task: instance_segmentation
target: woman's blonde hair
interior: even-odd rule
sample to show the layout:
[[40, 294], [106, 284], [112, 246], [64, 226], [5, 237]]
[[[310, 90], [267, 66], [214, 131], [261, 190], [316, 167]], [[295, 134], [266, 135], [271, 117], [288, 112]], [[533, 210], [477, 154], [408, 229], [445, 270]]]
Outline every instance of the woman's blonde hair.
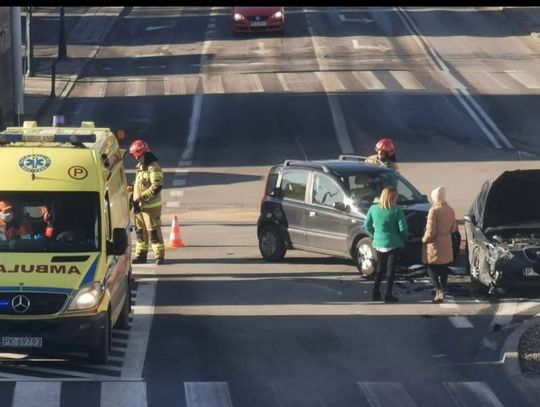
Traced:
[[382, 191], [379, 200], [380, 201], [379, 206], [384, 209], [389, 209], [396, 204], [397, 200], [397, 189], [394, 187], [385, 187]]

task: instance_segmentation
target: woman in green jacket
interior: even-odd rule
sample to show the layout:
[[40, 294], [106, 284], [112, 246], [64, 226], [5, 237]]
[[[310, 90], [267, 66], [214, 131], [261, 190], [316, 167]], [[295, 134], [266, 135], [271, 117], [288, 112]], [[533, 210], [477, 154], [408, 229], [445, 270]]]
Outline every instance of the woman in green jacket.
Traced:
[[380, 195], [379, 204], [372, 205], [368, 211], [364, 225], [366, 230], [372, 238], [372, 244], [377, 253], [377, 268], [373, 291], [373, 300], [378, 302], [381, 298], [380, 285], [383, 277], [383, 273], [386, 273], [387, 284], [385, 302], [397, 302], [399, 299], [392, 294], [392, 289], [395, 271], [395, 263], [398, 250], [404, 247], [408, 236], [408, 228], [405, 216], [402, 208], [397, 205], [397, 191], [395, 187], [385, 187]]

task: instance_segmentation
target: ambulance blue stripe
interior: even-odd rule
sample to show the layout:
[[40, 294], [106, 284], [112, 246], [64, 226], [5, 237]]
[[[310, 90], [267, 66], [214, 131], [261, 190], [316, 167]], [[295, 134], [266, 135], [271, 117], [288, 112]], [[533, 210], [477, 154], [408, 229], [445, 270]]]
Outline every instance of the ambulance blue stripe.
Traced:
[[[22, 286], [22, 292], [39, 292], [56, 293], [71, 294], [72, 289], [63, 288], [45, 287], [40, 287]], [[0, 292], [21, 292], [21, 286], [16, 286], [8, 287], [4, 286], [0, 288]]]
[[80, 287], [82, 287], [89, 283], [93, 282], [94, 280], [100, 255], [97, 255], [96, 259], [94, 261], [90, 267], [81, 284]]

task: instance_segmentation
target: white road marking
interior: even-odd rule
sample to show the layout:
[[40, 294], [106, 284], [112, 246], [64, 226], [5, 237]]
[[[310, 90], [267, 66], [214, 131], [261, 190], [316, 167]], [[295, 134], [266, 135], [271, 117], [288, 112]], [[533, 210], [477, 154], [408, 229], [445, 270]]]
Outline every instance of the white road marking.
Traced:
[[459, 316], [455, 315], [457, 316], [450, 316], [449, 319], [452, 324], [455, 328], [472, 328], [474, 327], [468, 319], [468, 318], [463, 316]]
[[[343, 154], [350, 154], [355, 152], [352, 144], [351, 138], [348, 132], [344, 115], [336, 95], [328, 94], [327, 95], [338, 143]], [[324, 57], [323, 47], [319, 44], [319, 40], [315, 37], [313, 28], [308, 19], [308, 29], [310, 33], [310, 38], [316, 57], [317, 63], [319, 68], [318, 71], [328, 71], [329, 67]], [[304, 16], [310, 15], [304, 7]]]
[[101, 407], [146, 407], [147, 405], [146, 383], [142, 381], [129, 382], [115, 381], [101, 382]]
[[[157, 282], [139, 282], [137, 290], [137, 296], [136, 305], [133, 305], [133, 319], [125, 355], [126, 355], [122, 369], [121, 379], [127, 379], [140, 380], [142, 376], [142, 371], [146, 355], [154, 311], [154, 305], [156, 288]], [[145, 312], [141, 313], [142, 308]]]
[[452, 399], [457, 406], [464, 407], [476, 406], [495, 407], [504, 407], [493, 392], [485, 382], [444, 382], [443, 386], [447, 389], [450, 394]]
[[390, 50], [391, 48], [385, 45], [376, 45], [364, 44], [360, 44], [357, 39], [352, 39], [353, 48], [356, 49], [376, 50], [377, 51], [382, 52]]
[[540, 89], [540, 79], [536, 78], [531, 74], [527, 72], [510, 70], [507, 70], [504, 72], [520, 83], [524, 86], [530, 89]]
[[375, 407], [397, 406], [404, 407], [415, 407], [416, 405], [402, 383], [398, 382], [357, 382], [357, 383], [367, 399], [370, 406]]
[[494, 146], [494, 147], [499, 149], [502, 147], [490, 131], [486, 127], [482, 121], [479, 118], [475, 111], [473, 111], [460, 94], [454, 89], [452, 89], [452, 92], [457, 99], [462, 105], [484, 133], [489, 140]]
[[227, 382], [185, 382], [184, 385], [186, 401], [187, 407], [232, 407], [232, 402], [229, 391]]
[[169, 201], [166, 203], [166, 207], [169, 208], [179, 208], [180, 206], [180, 202], [178, 201]]
[[370, 71], [357, 71], [353, 72], [353, 76], [358, 80], [363, 87], [369, 90], [380, 90], [385, 89], [384, 84], [378, 80], [376, 76]]
[[153, 26], [145, 27], [145, 31], [152, 31], [159, 30], [167, 28], [170, 28], [174, 26], [172, 25], [162, 25], [158, 26]]
[[17, 382], [15, 386], [12, 404], [10, 405], [13, 407], [56, 407], [60, 406], [61, 382], [55, 381], [57, 382]]
[[374, 21], [375, 20], [367, 18], [353, 19], [355, 18], [351, 19], [346, 17], [342, 14], [340, 14], [340, 20], [343, 22], [361, 22], [365, 24], [370, 23]]
[[503, 302], [499, 303], [497, 309], [493, 318], [489, 326], [490, 332], [497, 324], [501, 328], [511, 322], [514, 316], [518, 311], [519, 304], [513, 301], [511, 302]]
[[203, 89], [205, 94], [221, 94], [225, 93], [225, 92], [221, 75], [212, 75], [202, 74], [202, 81]]
[[182, 155], [182, 160], [187, 160], [191, 159], [193, 155], [196, 142], [198, 135], [198, 131], [199, 127], [202, 108], [203, 94], [198, 92], [194, 97], [194, 99], [192, 111], [192, 115], [190, 119], [190, 124], [188, 137], [186, 147]]
[[276, 75], [284, 91], [287, 92], [291, 90], [289, 86], [283, 73], [276, 73]]
[[[491, 128], [495, 134], [507, 148], [514, 148], [510, 142], [484, 110], [469, 93], [466, 88], [450, 71], [448, 67], [445, 63], [439, 56], [435, 50], [427, 41], [423, 36], [418, 28], [412, 19], [402, 7], [395, 8], [399, 17], [411, 33], [421, 48], [432, 57], [432, 59], [441, 72], [446, 75], [449, 80], [452, 87], [451, 91], [458, 99], [462, 105], [469, 103], [475, 108], [478, 115], [473, 112], [471, 108], [466, 107], [467, 111], [479, 126], [496, 148], [501, 148], [498, 140], [494, 141], [495, 137], [480, 120], [478, 116], [479, 114]], [[465, 99], [461, 98], [457, 90], [459, 88]]]
[[186, 179], [174, 179], [172, 182], [173, 186], [179, 187], [180, 186], [185, 186], [186, 182]]
[[343, 91], [346, 89], [335, 72], [323, 72], [319, 71], [315, 73], [322, 85], [326, 93], [329, 93]]
[[415, 90], [426, 89], [410, 72], [406, 71], [390, 71], [391, 74], [395, 79], [404, 89], [409, 90]]
[[182, 197], [184, 195], [184, 191], [182, 190], [171, 190], [170, 195], [173, 196], [178, 197]]
[[184, 167], [188, 167], [192, 165], [192, 161], [190, 160], [182, 160], [184, 161], [179, 161], [178, 166], [183, 168]]
[[126, 84], [126, 96], [128, 97], [141, 96], [145, 96], [146, 88], [146, 80], [144, 77], [143, 79], [139, 79], [135, 81], [128, 81]]

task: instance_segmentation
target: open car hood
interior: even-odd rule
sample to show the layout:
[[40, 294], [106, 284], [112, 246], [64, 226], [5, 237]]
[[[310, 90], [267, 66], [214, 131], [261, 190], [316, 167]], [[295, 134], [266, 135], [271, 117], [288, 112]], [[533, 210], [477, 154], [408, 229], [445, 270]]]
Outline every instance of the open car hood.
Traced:
[[540, 170], [535, 169], [533, 170], [522, 170], [506, 171], [492, 182], [486, 197], [483, 213], [481, 214], [480, 225], [483, 228], [519, 225], [524, 227], [528, 224], [536, 224], [540, 223]]

